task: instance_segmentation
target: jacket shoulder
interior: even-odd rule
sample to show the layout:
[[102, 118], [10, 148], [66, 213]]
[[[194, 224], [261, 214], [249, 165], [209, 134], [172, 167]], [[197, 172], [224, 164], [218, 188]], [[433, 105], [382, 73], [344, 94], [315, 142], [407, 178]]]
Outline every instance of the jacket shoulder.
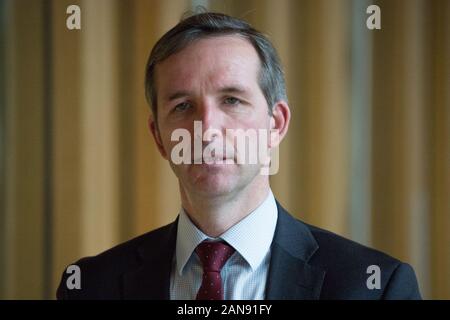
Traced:
[[[161, 247], [161, 244], [166, 243], [167, 238], [174, 223], [172, 223], [151, 231], [122, 243], [115, 246], [95, 256], [84, 257], [66, 267], [62, 275], [60, 283], [56, 293], [57, 299], [119, 299], [120, 279], [125, 272], [138, 266], [141, 258], [140, 252], [140, 248], [144, 248], [150, 251], [154, 248]], [[69, 290], [67, 286], [67, 281], [72, 273], [68, 271], [69, 266], [76, 266], [81, 275], [81, 290]], [[104, 292], [108, 292], [109, 296], [104, 296]]]
[[311, 225], [305, 224], [317, 241], [319, 248], [311, 258], [310, 263], [320, 267], [326, 271], [321, 298], [329, 299], [343, 298], [348, 299], [421, 299], [415, 273], [411, 266], [381, 251], [363, 245], [326, 230]]
[[308, 228], [319, 245], [319, 249], [315, 258], [325, 264], [330, 263], [350, 266], [354, 264], [372, 262], [384, 265], [391, 265], [395, 266], [401, 263], [401, 261], [379, 250], [366, 246], [327, 230], [304, 223]]

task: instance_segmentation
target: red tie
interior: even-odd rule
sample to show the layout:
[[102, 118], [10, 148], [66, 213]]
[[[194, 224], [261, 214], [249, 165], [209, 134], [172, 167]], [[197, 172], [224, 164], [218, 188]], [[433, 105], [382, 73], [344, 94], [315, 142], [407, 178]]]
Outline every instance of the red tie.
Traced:
[[218, 242], [204, 241], [199, 244], [195, 250], [203, 265], [203, 274], [202, 283], [196, 297], [197, 300], [223, 300], [224, 298], [222, 279], [220, 273], [222, 268], [234, 252], [234, 248], [223, 242]]

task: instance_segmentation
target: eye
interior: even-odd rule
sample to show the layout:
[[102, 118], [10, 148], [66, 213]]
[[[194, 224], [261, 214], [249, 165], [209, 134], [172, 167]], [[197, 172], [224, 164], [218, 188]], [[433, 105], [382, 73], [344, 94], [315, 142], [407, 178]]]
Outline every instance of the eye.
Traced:
[[179, 104], [174, 107], [174, 111], [175, 111], [181, 112], [187, 110], [191, 105], [187, 102], [183, 102]]
[[232, 105], [236, 105], [242, 102], [240, 101], [242, 100], [237, 99], [239, 98], [231, 97], [227, 97], [226, 99], [225, 97], [224, 103], [227, 104]]

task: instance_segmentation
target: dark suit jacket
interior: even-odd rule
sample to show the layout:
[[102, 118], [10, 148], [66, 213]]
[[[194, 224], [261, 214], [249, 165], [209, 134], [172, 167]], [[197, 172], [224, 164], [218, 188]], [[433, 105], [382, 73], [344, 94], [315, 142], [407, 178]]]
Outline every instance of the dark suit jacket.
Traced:
[[[366, 247], [327, 231], [306, 224], [294, 218], [277, 203], [279, 214], [275, 233], [271, 248], [271, 257], [266, 288], [266, 299], [421, 299], [414, 270], [408, 265], [378, 251]], [[64, 272], [57, 293], [57, 299], [169, 299], [169, 289], [172, 260], [175, 252], [177, 221], [124, 243], [94, 257], [83, 258], [76, 263], [81, 269], [81, 289], [67, 289], [66, 280], [69, 275]], [[369, 265], [378, 265], [381, 272], [381, 289], [368, 289], [366, 282], [371, 275], [366, 272]]]

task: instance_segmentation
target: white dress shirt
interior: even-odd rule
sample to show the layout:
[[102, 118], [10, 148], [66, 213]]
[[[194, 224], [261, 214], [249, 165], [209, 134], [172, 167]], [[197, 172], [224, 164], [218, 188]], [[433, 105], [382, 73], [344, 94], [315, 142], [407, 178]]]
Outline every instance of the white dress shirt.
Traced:
[[203, 272], [202, 265], [195, 251], [198, 244], [205, 240], [224, 240], [237, 251], [230, 257], [222, 269], [221, 274], [224, 290], [224, 299], [229, 300], [260, 300], [265, 298], [265, 291], [270, 259], [270, 248], [274, 235], [278, 214], [276, 203], [273, 194], [269, 189], [269, 194], [260, 206], [239, 222], [217, 238], [211, 238], [206, 235], [195, 226], [182, 208], [180, 212], [177, 230], [176, 251], [173, 262], [170, 285], [170, 299], [175, 300], [194, 300], [201, 284]]

